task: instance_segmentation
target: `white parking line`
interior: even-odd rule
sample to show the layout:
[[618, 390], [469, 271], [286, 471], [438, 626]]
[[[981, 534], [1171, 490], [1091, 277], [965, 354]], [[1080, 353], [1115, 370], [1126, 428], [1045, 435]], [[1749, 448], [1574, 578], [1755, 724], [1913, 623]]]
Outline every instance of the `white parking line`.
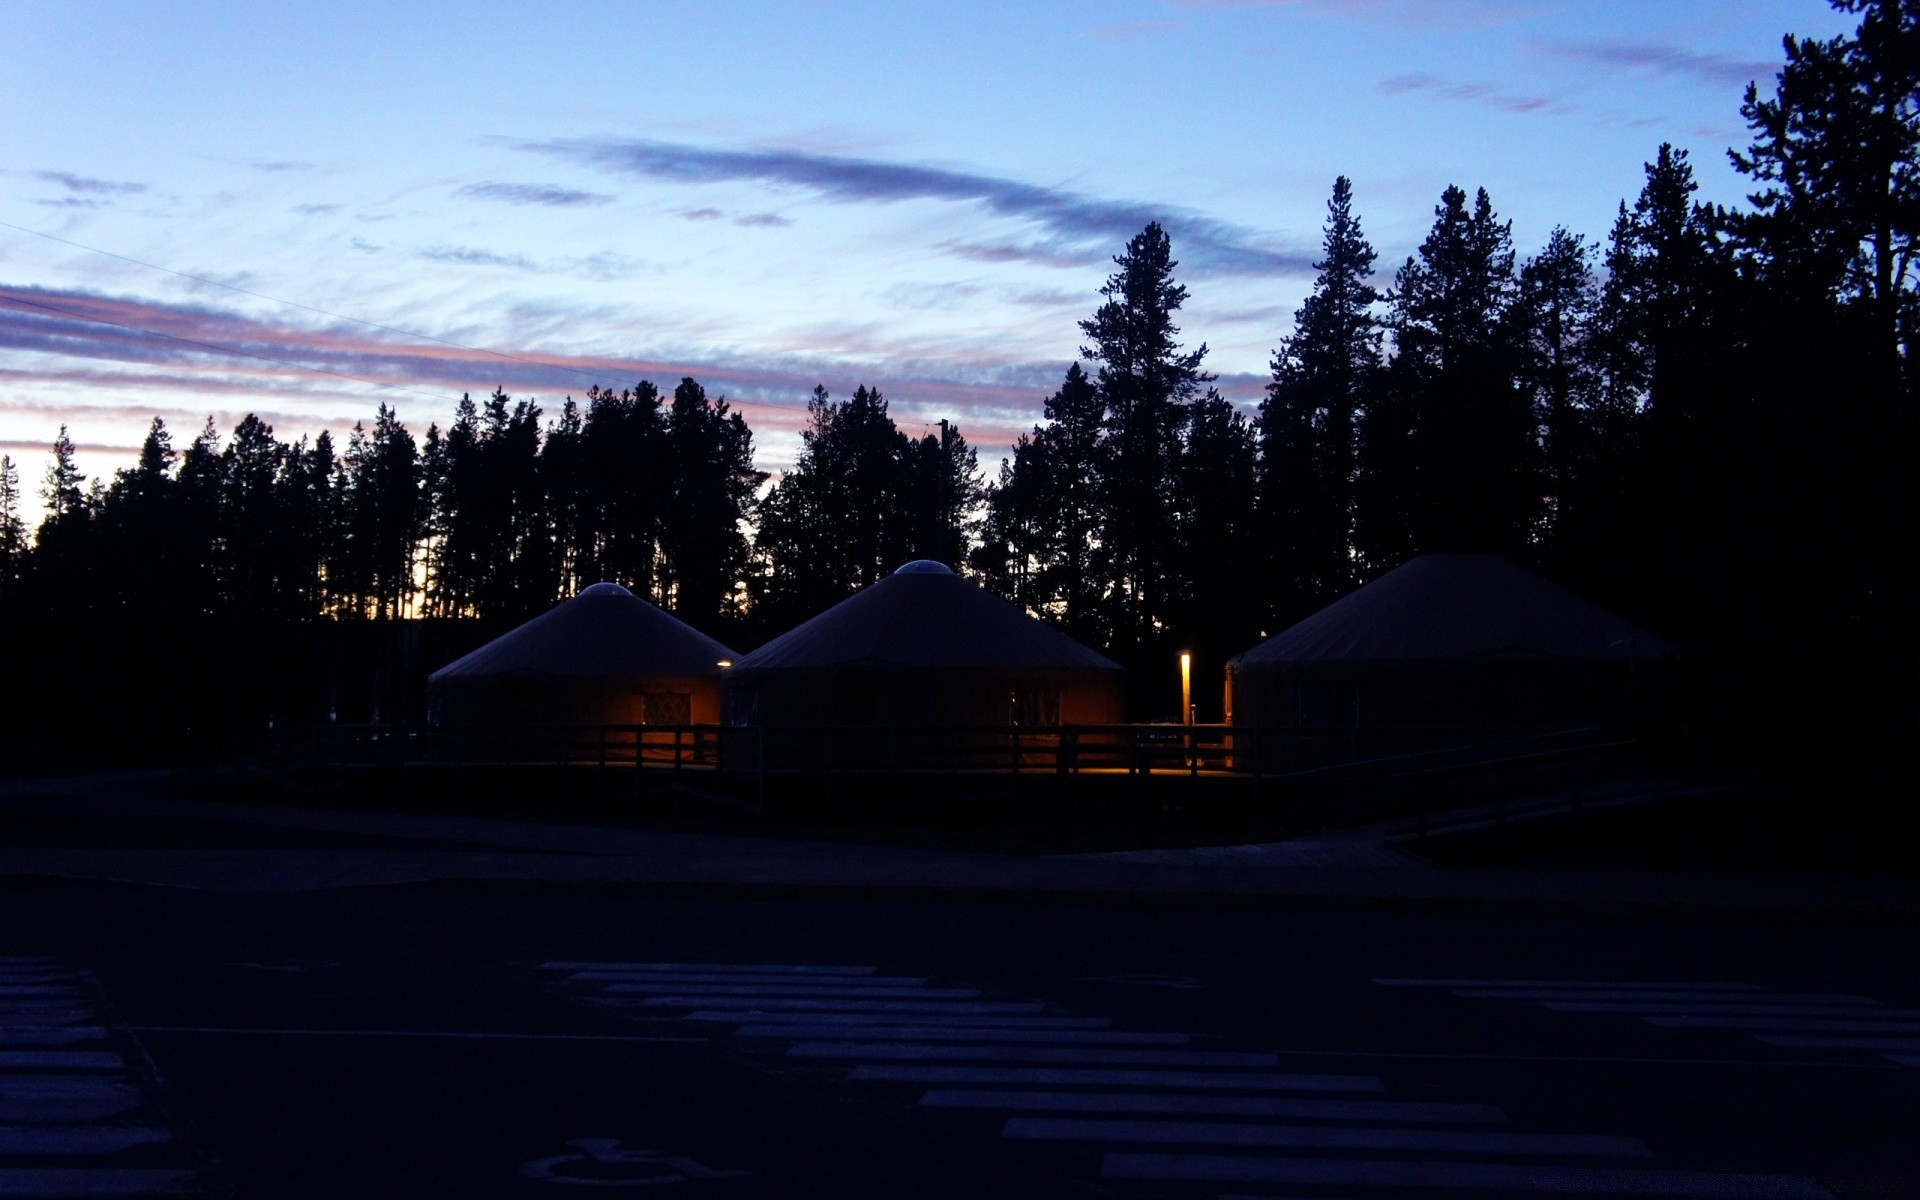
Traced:
[[1277, 1118], [1303, 1118], [1388, 1123], [1393, 1122], [1499, 1124], [1508, 1119], [1497, 1106], [1476, 1104], [1177, 1094], [1173, 1093], [1020, 1091], [933, 1089], [921, 1096], [920, 1106], [934, 1108], [1083, 1112], [1152, 1113]]
[[864, 1027], [853, 1029], [818, 1026], [750, 1025], [737, 1030], [735, 1035], [743, 1037], [814, 1041], [857, 1036], [864, 1040], [947, 1041], [982, 1043], [1036, 1043], [1153, 1046], [1185, 1046], [1190, 1040], [1185, 1034], [1071, 1030], [980, 1028]]
[[[586, 971], [573, 973], [567, 976], [568, 981], [665, 984], [677, 990], [706, 984], [778, 986], [782, 987], [815, 986], [815, 981], [797, 980], [792, 975], [748, 973], [706, 974], [660, 972]], [[892, 977], [870, 976], [854, 978], [836, 977], [833, 981], [822, 980], [818, 983], [856, 984], [861, 987], [922, 987], [929, 981], [924, 977]]]
[[877, 974], [877, 968], [869, 966], [829, 966], [773, 964], [655, 963], [575, 962], [547, 962], [539, 969], [557, 971], [604, 971], [741, 973], [795, 975], [857, 976]]
[[0, 1050], [0, 1068], [108, 1070], [125, 1068], [125, 1062], [120, 1054], [102, 1051], [68, 1051]]
[[171, 1141], [171, 1134], [165, 1130], [149, 1127], [93, 1126], [19, 1127], [0, 1127], [0, 1155], [35, 1156], [59, 1156], [102, 1155], [120, 1152], [138, 1146]]
[[1832, 1006], [1776, 1003], [1770, 996], [1767, 1003], [1743, 1004], [1713, 1003], [1614, 1003], [1546, 1002], [1543, 1006], [1551, 1011], [1635, 1015], [1661, 1014], [1676, 1015], [1726, 1015], [1812, 1017], [1872, 1017], [1878, 1019], [1920, 1019], [1920, 1009], [1866, 1008], [1858, 1005]]
[[39, 1009], [27, 1011], [0, 1009], [0, 1025], [10, 1028], [59, 1026], [94, 1020], [95, 1014], [79, 1009], [68, 1008], [64, 1009]]
[[104, 1039], [106, 1035], [104, 1028], [94, 1026], [45, 1026], [41, 1027], [0, 1027], [0, 1046], [34, 1046], [67, 1045], [75, 1042]]
[[638, 984], [610, 984], [603, 989], [607, 994], [622, 995], [690, 994], [706, 997], [698, 1002], [704, 1005], [716, 997], [857, 998], [892, 999], [968, 999], [981, 995], [979, 988], [899, 988], [796, 984], [786, 985], [689, 985], [663, 982]]
[[467, 1040], [644, 1043], [707, 1043], [710, 1038], [605, 1034], [565, 1034], [471, 1031], [219, 1027], [131, 1026], [134, 1032], [188, 1034], [436, 1039]]
[[183, 1171], [119, 1168], [57, 1168], [0, 1168], [0, 1197], [63, 1198], [109, 1198], [187, 1194], [197, 1190], [193, 1174]]
[[897, 1026], [969, 1028], [1105, 1029], [1113, 1025], [1110, 1018], [954, 1013], [836, 1012], [778, 1013], [757, 1009], [736, 1011], [699, 1011], [682, 1015], [683, 1020], [745, 1024], [778, 1020], [818, 1026], [887, 1027]]
[[854, 1080], [938, 1084], [982, 1084], [1073, 1087], [1078, 1086], [1150, 1087], [1275, 1092], [1286, 1091], [1380, 1093], [1385, 1088], [1378, 1078], [1361, 1076], [1074, 1068], [1038, 1068], [863, 1064], [853, 1067], [848, 1077]]
[[650, 998], [637, 1003], [648, 1007], [708, 1008], [749, 1003], [755, 1008], [770, 1011], [817, 1011], [840, 1012], [973, 1014], [1029, 1014], [1042, 1012], [1045, 1006], [1037, 1002], [956, 1002], [873, 1000], [848, 1000], [825, 998], [768, 997], [742, 1000], [734, 996], [703, 993]]
[[143, 1106], [148, 1100], [138, 1089], [122, 1081], [92, 1076], [0, 1076], [0, 1121], [39, 1124], [95, 1120], [120, 1114]]
[[1758, 992], [1766, 990], [1758, 984], [1742, 983], [1671, 981], [1664, 982], [1545, 980], [1413, 979], [1377, 978], [1370, 981], [1377, 985], [1411, 987], [1512, 989], [1562, 989], [1647, 990], [1665, 992]]
[[0, 997], [11, 999], [18, 997], [72, 997], [80, 994], [80, 989], [74, 986], [65, 984], [0, 984]]
[[1847, 1020], [1843, 1019], [1810, 1019], [1771, 1017], [1756, 1017], [1647, 1016], [1642, 1018], [1649, 1025], [1666, 1028], [1684, 1028], [1851, 1033], [1907, 1034], [1920, 1037], [1920, 1023]]
[[1727, 1200], [1834, 1200], [1833, 1194], [1812, 1179], [1796, 1176], [1622, 1168], [1570, 1168], [1525, 1164], [1197, 1155], [1106, 1154], [1102, 1174], [1113, 1179], [1240, 1182], [1371, 1187], [1417, 1187], [1644, 1196], [1718, 1197]]
[[1660, 999], [1675, 1003], [1774, 1004], [1797, 1002], [1807, 1004], [1877, 1006], [1880, 1002], [1869, 997], [1850, 995], [1752, 993], [1698, 991], [1585, 991], [1577, 989], [1500, 989], [1464, 988], [1453, 990], [1453, 994], [1465, 997], [1549, 1001], [1596, 1001], [1605, 1000], [1645, 1002]]
[[1002, 1135], [1008, 1139], [1307, 1149], [1651, 1159], [1653, 1153], [1638, 1139], [1620, 1136], [1322, 1126], [1197, 1122], [1104, 1120], [1016, 1117], [1009, 1119]]
[[1819, 1049], [1859, 1049], [1909, 1053], [1920, 1052], [1920, 1038], [1831, 1037], [1789, 1035], [1755, 1034], [1756, 1039], [1768, 1044], [1790, 1048]]
[[1100, 1049], [1014, 1046], [1000, 1047], [912, 1043], [900, 1044], [820, 1041], [800, 1043], [787, 1050], [788, 1057], [807, 1058], [930, 1061], [934, 1060], [1176, 1067], [1243, 1068], [1271, 1068], [1277, 1066], [1277, 1056], [1266, 1052], [1244, 1052]]

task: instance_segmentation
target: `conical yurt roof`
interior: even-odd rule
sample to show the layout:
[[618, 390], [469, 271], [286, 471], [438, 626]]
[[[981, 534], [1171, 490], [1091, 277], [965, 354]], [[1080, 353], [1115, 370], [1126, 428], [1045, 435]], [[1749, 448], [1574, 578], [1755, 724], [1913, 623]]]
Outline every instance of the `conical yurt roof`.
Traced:
[[1310, 663], [1653, 660], [1676, 656], [1671, 645], [1501, 556], [1470, 554], [1431, 554], [1413, 559], [1233, 659], [1235, 670]]
[[1119, 665], [952, 572], [943, 564], [921, 559], [908, 564], [738, 661], [733, 673], [737, 679], [757, 672], [877, 669], [1006, 671], [1056, 675], [1102, 675], [1121, 672]]
[[617, 584], [599, 583], [431, 674], [430, 684], [452, 679], [509, 676], [590, 678], [707, 676], [721, 673], [720, 661], [736, 657], [730, 649]]

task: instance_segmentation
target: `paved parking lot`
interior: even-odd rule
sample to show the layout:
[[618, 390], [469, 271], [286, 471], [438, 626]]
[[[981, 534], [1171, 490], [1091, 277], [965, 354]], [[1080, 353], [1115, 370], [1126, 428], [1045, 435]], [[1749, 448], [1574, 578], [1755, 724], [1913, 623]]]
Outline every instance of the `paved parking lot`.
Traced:
[[1914, 930], [1894, 926], [918, 900], [693, 897], [467, 885], [257, 895], [14, 880], [0, 894], [0, 1195], [537, 1196], [661, 1186], [742, 1198], [836, 1196], [1386, 1197], [1555, 1194], [1638, 1196], [1888, 1196], [1920, 1193], [1920, 996]]

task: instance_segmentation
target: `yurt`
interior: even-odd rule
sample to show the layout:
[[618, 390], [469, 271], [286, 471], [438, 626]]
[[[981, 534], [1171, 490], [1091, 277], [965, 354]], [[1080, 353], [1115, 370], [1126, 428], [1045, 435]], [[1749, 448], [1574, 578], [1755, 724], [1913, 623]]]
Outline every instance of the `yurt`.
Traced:
[[1408, 730], [1563, 729], [1631, 723], [1676, 656], [1671, 645], [1506, 559], [1493, 555], [1435, 554], [1417, 557], [1231, 660], [1227, 667], [1226, 706], [1233, 725], [1259, 728]]
[[721, 713], [722, 681], [734, 652], [616, 583], [599, 583], [433, 673], [428, 680], [429, 720], [444, 726], [671, 725], [718, 723]]
[[1121, 722], [1125, 712], [1125, 672], [1117, 665], [934, 561], [913, 562], [741, 659], [730, 673], [727, 724], [768, 727], [824, 726], [915, 727], [1049, 726]]

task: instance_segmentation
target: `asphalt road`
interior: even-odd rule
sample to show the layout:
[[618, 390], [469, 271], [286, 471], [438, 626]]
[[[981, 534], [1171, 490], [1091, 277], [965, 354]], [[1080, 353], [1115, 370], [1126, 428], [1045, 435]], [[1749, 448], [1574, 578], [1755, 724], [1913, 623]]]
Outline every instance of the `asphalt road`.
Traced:
[[681, 1193], [728, 1197], [1389, 1197], [1571, 1194], [1783, 1197], [1920, 1195], [1920, 929], [1737, 919], [1659, 920], [1233, 907], [719, 897], [449, 884], [260, 895], [14, 879], [0, 895], [0, 1196], [204, 1194], [291, 1200]]

